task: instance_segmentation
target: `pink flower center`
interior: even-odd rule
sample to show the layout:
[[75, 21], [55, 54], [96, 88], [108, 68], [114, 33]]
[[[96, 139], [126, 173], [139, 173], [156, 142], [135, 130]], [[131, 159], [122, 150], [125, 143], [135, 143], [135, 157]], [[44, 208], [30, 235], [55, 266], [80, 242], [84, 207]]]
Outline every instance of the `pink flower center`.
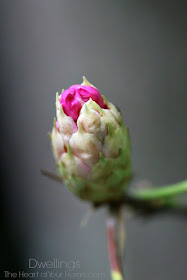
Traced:
[[101, 95], [97, 89], [91, 86], [83, 85], [74, 85], [67, 89], [61, 94], [61, 97], [60, 102], [66, 115], [72, 117], [74, 121], [77, 121], [80, 111], [82, 107], [91, 97], [93, 101], [94, 101], [102, 108], [108, 109], [107, 105], [103, 102], [103, 99]]

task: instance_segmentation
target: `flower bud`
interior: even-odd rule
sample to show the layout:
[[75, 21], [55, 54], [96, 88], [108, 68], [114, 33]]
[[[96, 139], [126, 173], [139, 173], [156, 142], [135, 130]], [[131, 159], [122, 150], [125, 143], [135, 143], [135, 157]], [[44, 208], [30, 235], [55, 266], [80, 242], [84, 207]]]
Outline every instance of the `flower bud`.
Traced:
[[51, 135], [52, 146], [55, 157], [57, 161], [57, 167], [60, 175], [69, 189], [82, 199], [101, 203], [120, 199], [128, 182], [132, 175], [130, 156], [130, 144], [128, 132], [124, 124], [120, 113], [116, 107], [100, 94], [98, 90], [83, 77], [83, 83], [79, 85], [74, 85], [62, 92], [60, 96], [57, 93], [56, 100], [56, 110], [57, 120], [53, 128]]

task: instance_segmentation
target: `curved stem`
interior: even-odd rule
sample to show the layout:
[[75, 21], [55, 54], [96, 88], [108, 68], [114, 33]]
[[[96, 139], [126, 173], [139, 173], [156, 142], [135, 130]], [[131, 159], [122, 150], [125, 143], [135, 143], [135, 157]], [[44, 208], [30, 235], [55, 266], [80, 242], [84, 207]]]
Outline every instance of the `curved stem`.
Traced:
[[152, 189], [140, 190], [133, 191], [132, 195], [133, 195], [134, 198], [146, 200], [163, 199], [168, 198], [172, 198], [187, 192], [187, 180], [174, 184], [165, 186]]
[[116, 229], [117, 223], [117, 215], [110, 212], [109, 217], [108, 217], [106, 222], [107, 238], [108, 252], [110, 264], [111, 272], [111, 276], [112, 280], [125, 280], [124, 276], [123, 275], [122, 267], [119, 256], [118, 252], [117, 233]]

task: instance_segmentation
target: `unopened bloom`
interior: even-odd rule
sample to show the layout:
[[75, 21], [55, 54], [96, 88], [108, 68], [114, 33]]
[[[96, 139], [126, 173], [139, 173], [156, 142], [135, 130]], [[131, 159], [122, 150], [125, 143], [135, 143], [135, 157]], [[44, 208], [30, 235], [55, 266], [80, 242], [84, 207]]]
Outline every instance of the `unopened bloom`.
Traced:
[[52, 147], [57, 164], [58, 172], [69, 189], [78, 196], [83, 199], [95, 202], [105, 202], [119, 199], [123, 194], [128, 181], [131, 177], [130, 146], [128, 132], [122, 120], [121, 114], [113, 104], [107, 101], [105, 97], [101, 95], [99, 91], [83, 77], [83, 83], [79, 85], [74, 85], [62, 92], [60, 96], [56, 94], [56, 117], [51, 135]]

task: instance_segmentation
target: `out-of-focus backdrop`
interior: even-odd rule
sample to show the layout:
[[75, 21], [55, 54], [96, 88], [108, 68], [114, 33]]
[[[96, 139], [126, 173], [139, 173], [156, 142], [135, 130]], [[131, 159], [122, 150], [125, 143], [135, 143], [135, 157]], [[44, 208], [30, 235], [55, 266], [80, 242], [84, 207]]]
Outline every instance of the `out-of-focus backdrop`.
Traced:
[[[75, 83], [82, 83], [82, 74], [122, 110], [124, 119], [130, 130], [132, 144], [134, 172], [138, 178], [150, 180], [154, 185], [173, 183], [186, 178], [187, 156], [187, 119], [186, 114], [187, 100], [185, 90], [184, 54], [185, 48], [185, 1], [111, 1], [61, 0], [17, 1], [4, 0], [0, 2], [1, 26], [1, 76], [1, 158], [3, 219], [1, 224], [2, 248], [1, 274], [5, 277], [3, 271], [29, 271], [29, 259], [34, 259], [41, 262], [57, 259], [64, 262], [62, 269], [56, 269], [58, 273], [68, 271], [65, 267], [65, 262], [78, 261], [81, 267], [72, 272], [103, 273], [98, 279], [110, 279], [105, 236], [105, 211], [101, 210], [93, 216], [87, 227], [80, 229], [80, 221], [90, 205], [80, 201], [61, 185], [42, 177], [40, 173], [41, 167], [55, 172], [55, 165], [47, 133], [51, 129], [55, 112], [55, 93]], [[151, 221], [127, 216], [127, 247], [125, 259], [126, 276], [128, 280], [179, 280], [187, 279], [187, 225], [184, 220], [165, 216], [155, 218]], [[47, 271], [35, 267], [30, 272]], [[78, 279], [70, 275], [60, 279]]]

